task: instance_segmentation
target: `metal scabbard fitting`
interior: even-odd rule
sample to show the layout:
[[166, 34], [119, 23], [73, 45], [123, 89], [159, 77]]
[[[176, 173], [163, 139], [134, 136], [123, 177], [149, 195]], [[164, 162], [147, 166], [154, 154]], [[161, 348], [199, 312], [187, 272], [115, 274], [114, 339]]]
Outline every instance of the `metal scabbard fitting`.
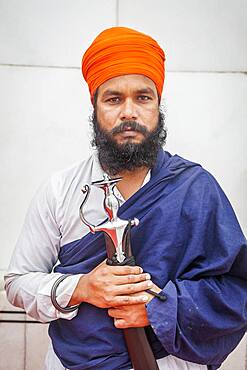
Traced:
[[100, 231], [102, 231], [108, 235], [111, 241], [115, 248], [116, 252], [116, 258], [119, 263], [122, 263], [126, 257], [126, 253], [125, 248], [123, 242], [124, 235], [129, 225], [133, 226], [137, 226], [139, 224], [139, 220], [136, 217], [132, 220], [124, 220], [120, 219], [117, 215], [119, 207], [119, 202], [117, 198], [114, 193], [114, 188], [121, 178], [112, 179], [106, 174], [103, 175], [103, 180], [99, 181], [92, 182], [91, 186], [92, 185], [97, 187], [103, 190], [105, 195], [104, 200], [104, 209], [108, 217], [107, 221], [100, 225], [96, 226], [92, 224], [86, 219], [84, 215], [83, 208], [88, 199], [90, 192], [90, 186], [86, 185], [82, 188], [82, 192], [86, 195], [80, 207], [80, 217], [82, 221], [85, 225], [89, 227], [90, 231], [93, 233]]

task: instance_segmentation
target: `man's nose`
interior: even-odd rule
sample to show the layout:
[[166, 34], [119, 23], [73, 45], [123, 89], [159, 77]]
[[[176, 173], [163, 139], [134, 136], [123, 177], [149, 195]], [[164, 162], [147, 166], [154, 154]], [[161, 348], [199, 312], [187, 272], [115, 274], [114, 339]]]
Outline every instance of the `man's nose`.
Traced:
[[137, 108], [132, 99], [126, 99], [122, 105], [121, 110], [120, 118], [122, 121], [127, 120], [136, 120], [137, 118], [137, 113], [136, 108]]

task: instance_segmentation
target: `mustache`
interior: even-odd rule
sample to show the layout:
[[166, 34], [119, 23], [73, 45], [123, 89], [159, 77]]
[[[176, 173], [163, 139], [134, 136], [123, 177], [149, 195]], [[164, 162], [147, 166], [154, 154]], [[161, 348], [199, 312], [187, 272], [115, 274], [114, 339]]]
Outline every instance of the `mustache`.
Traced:
[[147, 136], [148, 132], [147, 128], [140, 124], [136, 121], [132, 121], [131, 120], [127, 121], [124, 121], [120, 124], [112, 129], [111, 132], [112, 135], [115, 135], [131, 129], [133, 131], [135, 131], [141, 133], [145, 136]]

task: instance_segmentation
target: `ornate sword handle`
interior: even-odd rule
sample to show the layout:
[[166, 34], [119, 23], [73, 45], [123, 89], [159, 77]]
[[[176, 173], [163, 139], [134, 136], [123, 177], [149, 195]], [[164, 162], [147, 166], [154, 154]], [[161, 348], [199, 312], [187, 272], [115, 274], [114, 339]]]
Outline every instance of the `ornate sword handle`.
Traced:
[[83, 208], [88, 199], [90, 193], [91, 187], [87, 184], [82, 188], [82, 192], [86, 194], [84, 199], [80, 207], [80, 216], [81, 220], [89, 229], [93, 233], [97, 232], [102, 231], [110, 238], [111, 242], [115, 248], [117, 261], [122, 264], [126, 256], [125, 253], [125, 244], [123, 242], [125, 231], [129, 224], [131, 226], [138, 226], [139, 220], [135, 218], [132, 220], [126, 220], [120, 219], [117, 215], [119, 207], [119, 202], [113, 191], [114, 187], [122, 178], [118, 178], [112, 179], [106, 174], [104, 174], [103, 179], [99, 181], [95, 181], [91, 184], [104, 191], [104, 201], [103, 203], [105, 212], [108, 217], [106, 221], [97, 226], [90, 223], [85, 217], [83, 210]]
[[86, 195], [80, 206], [79, 211], [81, 221], [89, 228], [92, 233], [95, 233], [95, 225], [92, 224], [87, 221], [84, 215], [83, 208], [87, 201], [91, 190], [89, 185], [87, 184], [80, 190], [85, 194], [86, 192]]

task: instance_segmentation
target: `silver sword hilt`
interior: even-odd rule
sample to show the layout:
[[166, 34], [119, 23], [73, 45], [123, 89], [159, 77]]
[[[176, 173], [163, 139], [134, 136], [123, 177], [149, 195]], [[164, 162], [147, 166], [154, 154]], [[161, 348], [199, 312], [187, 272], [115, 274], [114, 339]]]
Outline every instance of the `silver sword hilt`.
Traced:
[[84, 211], [84, 207], [88, 199], [91, 189], [89, 185], [85, 185], [81, 190], [86, 195], [80, 207], [80, 216], [81, 220], [89, 229], [93, 233], [97, 232], [102, 231], [107, 234], [110, 238], [116, 250], [116, 257], [119, 263], [124, 262], [125, 256], [125, 252], [123, 249], [123, 237], [125, 232], [130, 222], [131, 226], [136, 226], [139, 224], [139, 220], [136, 217], [132, 220], [124, 220], [120, 219], [117, 215], [119, 207], [119, 201], [115, 195], [113, 190], [116, 185], [122, 178], [118, 178], [112, 179], [106, 174], [103, 175], [103, 180], [93, 182], [91, 185], [98, 187], [104, 191], [104, 209], [108, 217], [107, 221], [100, 225], [96, 226], [92, 224], [85, 218]]

